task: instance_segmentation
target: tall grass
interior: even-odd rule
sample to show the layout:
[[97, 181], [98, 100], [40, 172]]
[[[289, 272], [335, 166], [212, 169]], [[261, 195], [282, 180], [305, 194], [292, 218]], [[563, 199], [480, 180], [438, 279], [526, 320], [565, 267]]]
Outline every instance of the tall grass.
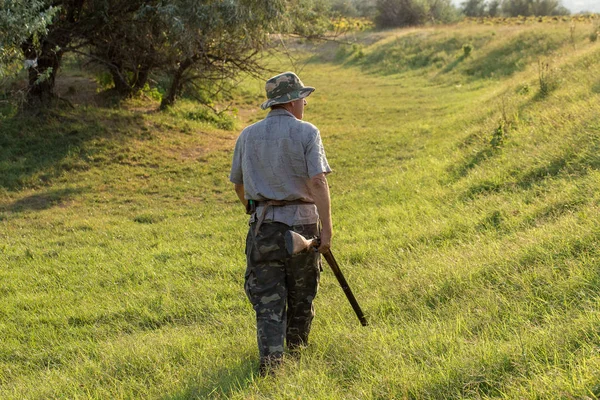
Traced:
[[[309, 99], [305, 118], [320, 128], [333, 172], [330, 176], [335, 232], [333, 251], [372, 325], [362, 329], [330, 271], [323, 273], [311, 343], [300, 360], [290, 359], [274, 377], [258, 378], [253, 312], [242, 291], [246, 218], [226, 177], [237, 131], [221, 130], [189, 117], [188, 104], [168, 114], [123, 110], [89, 107], [51, 113], [41, 121], [16, 115], [3, 116], [0, 137], [0, 388], [1, 398], [141, 398], [322, 399], [597, 398], [600, 394], [599, 276], [599, 162], [600, 106], [598, 100], [600, 48], [582, 34], [573, 48], [568, 23], [533, 27], [466, 26], [359, 34], [362, 57], [327, 61], [330, 53], [312, 58], [299, 73], [304, 82], [318, 89]], [[539, 95], [538, 59], [551, 59], [561, 82], [543, 97]], [[241, 106], [238, 128], [264, 114]], [[261, 84], [246, 82], [246, 98], [260, 94]], [[465, 42], [474, 45], [470, 55], [461, 59]]]

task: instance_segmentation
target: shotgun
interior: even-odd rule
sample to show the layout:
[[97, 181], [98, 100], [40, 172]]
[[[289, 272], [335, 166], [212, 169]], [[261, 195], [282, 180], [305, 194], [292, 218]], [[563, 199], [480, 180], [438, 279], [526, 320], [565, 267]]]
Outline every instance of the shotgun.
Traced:
[[[330, 250], [323, 254], [323, 255], [332, 270], [357, 316], [362, 326], [367, 326], [368, 322], [339, 267], [339, 266]], [[291, 231], [287, 231], [285, 235], [285, 243], [288, 254], [293, 255], [303, 251], [306, 251], [317, 244], [318, 244], [318, 239], [308, 240], [298, 233]]]

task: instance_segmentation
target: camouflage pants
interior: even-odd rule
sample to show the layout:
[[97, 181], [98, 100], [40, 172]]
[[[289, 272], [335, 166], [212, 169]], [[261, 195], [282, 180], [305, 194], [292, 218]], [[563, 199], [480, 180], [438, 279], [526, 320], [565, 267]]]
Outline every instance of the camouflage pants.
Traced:
[[292, 230], [308, 238], [316, 237], [318, 233], [316, 224], [291, 227], [282, 223], [272, 222], [262, 224], [258, 233], [254, 235], [255, 223], [250, 226], [246, 242], [247, 269], [245, 275], [245, 291], [256, 313], [257, 325], [257, 337], [261, 364], [280, 360], [283, 355], [285, 338], [288, 348], [292, 349], [307, 344], [314, 313], [313, 301], [317, 293], [320, 274], [320, 254], [311, 250], [292, 256], [288, 255], [285, 248], [284, 235], [286, 231]]

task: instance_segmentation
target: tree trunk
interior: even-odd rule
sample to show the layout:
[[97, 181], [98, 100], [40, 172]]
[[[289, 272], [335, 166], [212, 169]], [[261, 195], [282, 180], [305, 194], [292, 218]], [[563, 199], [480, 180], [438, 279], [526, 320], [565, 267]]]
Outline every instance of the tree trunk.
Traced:
[[184, 61], [180, 63], [179, 68], [174, 72], [173, 79], [166, 96], [162, 99], [160, 107], [161, 110], [164, 110], [169, 107], [174, 105], [177, 97], [180, 93], [182, 88], [183, 82], [183, 75], [188, 68], [192, 65], [194, 61], [189, 58]]
[[143, 89], [146, 84], [148, 80], [151, 69], [151, 65], [143, 65], [139, 70], [137, 76], [136, 82], [134, 84], [134, 91], [138, 91], [143, 90]]
[[130, 84], [127, 80], [124, 72], [120, 70], [119, 66], [113, 63], [114, 66], [111, 66], [110, 70], [113, 80], [115, 87], [116, 92], [121, 96], [126, 97], [132, 95], [132, 88]]
[[54, 44], [47, 40], [43, 42], [40, 51], [36, 50], [31, 40], [23, 44], [22, 49], [26, 59], [31, 61], [33, 65], [29, 69], [28, 80], [27, 103], [29, 107], [33, 108], [50, 105], [56, 97], [54, 93], [55, 82], [58, 70], [59, 70], [64, 52]]

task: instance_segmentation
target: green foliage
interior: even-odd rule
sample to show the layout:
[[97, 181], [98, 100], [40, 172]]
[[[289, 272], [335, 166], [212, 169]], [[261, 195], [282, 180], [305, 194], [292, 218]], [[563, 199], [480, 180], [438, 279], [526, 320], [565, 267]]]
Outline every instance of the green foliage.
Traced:
[[112, 88], [114, 85], [113, 77], [109, 72], [105, 71], [100, 71], [102, 72], [97, 72], [95, 75], [95, 81], [97, 82], [100, 89], [105, 90]]
[[16, 73], [19, 69], [19, 65], [23, 60], [21, 53], [21, 44], [30, 37], [37, 47], [39, 47], [40, 37], [44, 36], [48, 26], [58, 11], [56, 6], [47, 5], [45, 1], [41, 0], [34, 0], [26, 2], [11, 0], [0, 0], [0, 79], [6, 76]]
[[487, 15], [487, 5], [485, 0], [467, 0], [461, 4], [461, 9], [464, 15], [471, 17], [481, 17]]
[[505, 0], [502, 4], [502, 13], [507, 16], [511, 17], [522, 16], [545, 16], [568, 15], [569, 11], [565, 8], [561, 6], [560, 0]]
[[[261, 55], [271, 45], [272, 35], [293, 33], [309, 37], [318, 37], [330, 28], [327, 9], [322, 1], [277, 0], [268, 2], [252, 0], [226, 1], [155, 0], [149, 1], [134, 0], [127, 2], [113, 0], [103, 1], [34, 1], [25, 8], [22, 3], [6, 0], [0, 16], [0, 27], [9, 32], [0, 44], [0, 67], [4, 64], [17, 65], [22, 51], [31, 64], [38, 63], [30, 75], [28, 93], [31, 99], [47, 104], [54, 96], [54, 83], [65, 51], [75, 51], [88, 57], [95, 69], [102, 68], [111, 75], [114, 91], [125, 97], [141, 93], [154, 75], [171, 75], [171, 87], [167, 88], [162, 99], [162, 108], [172, 105], [187, 85], [235, 78], [241, 73], [259, 74], [262, 70]], [[60, 17], [51, 19], [58, 12]], [[37, 103], [29, 102], [35, 107]]]
[[498, 0], [468, 0], [461, 3], [461, 10], [464, 15], [468, 17], [496, 17], [502, 15], [507, 17], [530, 16], [547, 16], [568, 15], [569, 11], [561, 5], [560, 0], [506, 0], [502, 1]]
[[325, 4], [329, 3], [330, 10], [334, 16], [352, 17], [374, 17], [376, 10], [376, 5], [375, 7], [376, 0], [324, 0]]
[[409, 26], [422, 25], [426, 23], [448, 23], [456, 20], [457, 15], [456, 10], [450, 0], [377, 0], [377, 14], [375, 18], [376, 25], [380, 28], [400, 27]]
[[158, 88], [154, 87], [150, 87], [150, 86], [147, 82], [142, 89], [142, 94], [147, 97], [155, 101], [160, 102], [162, 99], [163, 95], [164, 94], [160, 92]]

